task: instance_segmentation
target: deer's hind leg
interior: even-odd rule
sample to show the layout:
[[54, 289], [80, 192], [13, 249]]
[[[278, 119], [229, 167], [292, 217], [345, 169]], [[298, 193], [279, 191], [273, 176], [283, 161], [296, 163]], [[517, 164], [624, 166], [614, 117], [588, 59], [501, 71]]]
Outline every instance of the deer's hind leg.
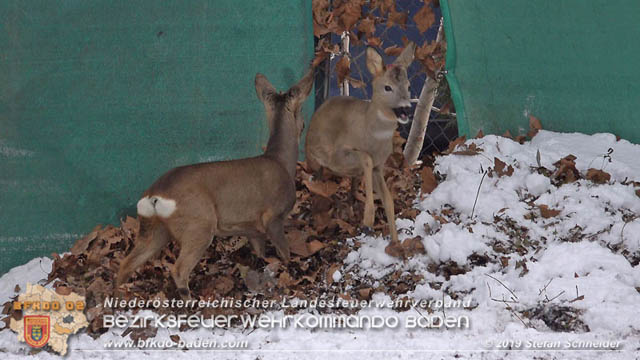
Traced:
[[284, 234], [284, 218], [281, 216], [277, 216], [270, 222], [267, 228], [267, 234], [270, 240], [276, 249], [277, 253], [282, 260], [285, 264], [289, 262], [290, 258], [290, 248], [289, 243]]
[[258, 257], [264, 259], [266, 254], [266, 238], [263, 236], [248, 236], [248, 241]]
[[192, 206], [181, 211], [180, 207], [178, 207], [178, 213], [167, 220], [167, 226], [171, 233], [176, 239], [180, 245], [180, 252], [175, 264], [171, 270], [171, 274], [181, 298], [190, 298], [189, 283], [189, 278], [192, 271], [205, 254], [207, 249], [212, 242], [217, 226], [217, 215], [214, 208], [201, 199], [193, 198], [188, 200]]
[[180, 244], [180, 253], [171, 271], [172, 278], [174, 279], [179, 294], [184, 298], [188, 298], [190, 294], [188, 282], [190, 274], [195, 267], [206, 252], [213, 239], [214, 233], [212, 227], [208, 224], [204, 224], [192, 223], [185, 228], [178, 240]]
[[165, 226], [154, 218], [140, 217], [140, 228], [139, 237], [134, 245], [134, 248], [121, 264], [116, 280], [116, 286], [126, 282], [133, 271], [145, 263], [154, 256], [170, 241], [171, 237]]

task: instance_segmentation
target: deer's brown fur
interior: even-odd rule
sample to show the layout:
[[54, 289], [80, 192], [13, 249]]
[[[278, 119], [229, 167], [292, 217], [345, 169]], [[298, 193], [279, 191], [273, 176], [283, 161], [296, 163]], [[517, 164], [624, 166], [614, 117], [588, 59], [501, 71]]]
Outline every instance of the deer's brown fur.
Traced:
[[366, 197], [363, 222], [366, 227], [373, 227], [374, 219], [374, 205], [373, 196], [374, 192], [381, 197], [390, 229], [392, 241], [398, 241], [395, 219], [393, 199], [386, 185], [383, 175], [384, 164], [392, 151], [392, 138], [398, 122], [406, 122], [410, 103], [409, 82], [406, 70], [413, 60], [415, 45], [411, 42], [403, 51], [392, 65], [385, 66], [381, 57], [373, 48], [367, 48], [367, 68], [373, 76], [372, 84], [373, 94], [371, 102], [352, 97], [340, 96], [331, 98], [321, 105], [313, 115], [306, 138], [306, 160], [311, 169], [318, 171], [324, 167], [335, 175], [352, 177], [357, 187], [359, 177], [363, 177]]
[[270, 136], [264, 155], [238, 160], [202, 163], [174, 168], [163, 175], [145, 191], [138, 205], [138, 213], [140, 220], [140, 233], [133, 250], [122, 263], [117, 278], [118, 285], [125, 282], [133, 271], [159, 252], [173, 238], [179, 242], [181, 250], [171, 274], [181, 295], [189, 296], [188, 278], [191, 272], [203, 255], [215, 236], [241, 235], [249, 237], [250, 243], [259, 256], [264, 257], [267, 238], [271, 241], [280, 257], [287, 263], [290, 256], [289, 245], [284, 235], [283, 222], [295, 203], [295, 170], [298, 153], [299, 139], [304, 123], [301, 114], [302, 104], [310, 92], [313, 84], [313, 74], [310, 70], [298, 83], [284, 93], [278, 93], [264, 75], [258, 74], [255, 81], [257, 95], [264, 105], [270, 130]]

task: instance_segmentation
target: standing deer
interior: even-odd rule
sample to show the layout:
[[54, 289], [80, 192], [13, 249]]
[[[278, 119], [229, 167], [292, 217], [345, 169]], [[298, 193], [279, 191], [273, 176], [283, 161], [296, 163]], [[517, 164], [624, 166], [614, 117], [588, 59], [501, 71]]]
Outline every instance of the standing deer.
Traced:
[[398, 237], [395, 222], [394, 204], [383, 175], [383, 167], [392, 150], [392, 138], [398, 122], [407, 123], [411, 108], [407, 68], [414, 59], [415, 44], [409, 43], [392, 65], [385, 66], [382, 59], [374, 48], [366, 48], [366, 67], [373, 76], [372, 84], [373, 94], [371, 101], [344, 96], [332, 97], [320, 106], [313, 115], [306, 138], [306, 159], [309, 166], [315, 173], [325, 168], [335, 175], [352, 177], [352, 195], [359, 186], [359, 177], [363, 177], [366, 196], [363, 224], [372, 229], [374, 221], [374, 206], [373, 191], [381, 197], [389, 226], [392, 241], [397, 243]]
[[189, 297], [188, 279], [190, 274], [216, 236], [246, 235], [258, 256], [264, 257], [267, 236], [284, 262], [288, 262], [290, 255], [289, 245], [284, 235], [283, 222], [295, 203], [295, 173], [300, 137], [304, 124], [301, 108], [313, 85], [313, 73], [311, 69], [299, 82], [284, 93], [277, 92], [264, 75], [258, 73], [255, 78], [256, 94], [264, 106], [271, 134], [264, 155], [251, 158], [228, 161], [202, 163], [175, 168], [167, 172], [145, 191], [137, 206], [140, 223], [140, 234], [131, 253], [125, 258], [118, 272], [116, 284], [124, 283], [133, 271], [155, 255], [172, 239], [176, 239], [180, 245], [180, 254], [171, 270], [171, 274], [181, 297]]

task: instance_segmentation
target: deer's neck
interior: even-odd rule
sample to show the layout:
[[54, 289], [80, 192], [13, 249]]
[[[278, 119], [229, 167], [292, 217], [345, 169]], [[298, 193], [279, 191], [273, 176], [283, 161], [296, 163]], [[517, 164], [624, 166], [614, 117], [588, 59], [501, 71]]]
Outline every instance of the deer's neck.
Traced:
[[380, 104], [374, 100], [374, 101], [369, 102], [366, 112], [367, 125], [370, 131], [378, 130], [385, 131], [389, 131], [393, 132], [397, 127], [397, 123], [395, 115], [393, 112], [393, 110]]
[[[274, 120], [275, 122], [272, 129], [264, 155], [277, 161], [284, 167], [293, 180], [295, 178], [295, 173], [298, 156], [298, 141], [297, 130], [293, 120], [289, 119], [283, 119], [279, 114], [275, 114]], [[292, 124], [286, 124], [290, 122]]]

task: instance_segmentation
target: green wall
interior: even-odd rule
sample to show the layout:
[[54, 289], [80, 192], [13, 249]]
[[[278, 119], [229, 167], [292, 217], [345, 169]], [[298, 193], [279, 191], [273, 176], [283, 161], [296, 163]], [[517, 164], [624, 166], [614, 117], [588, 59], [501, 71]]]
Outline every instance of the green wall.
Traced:
[[[263, 72], [278, 89], [285, 89], [300, 77], [313, 57], [313, 38], [310, 1], [236, 1], [232, 0], [190, 1], [41, 0], [37, 1], [10, 0], [0, 2], [0, 274], [34, 257], [67, 251], [75, 240], [98, 224], [115, 223], [127, 214], [135, 214], [135, 204], [141, 193], [158, 176], [172, 167], [196, 162], [237, 158], [258, 155], [266, 141], [267, 129], [262, 106], [255, 96], [254, 79], [256, 72]], [[312, 112], [311, 101], [306, 104], [306, 117]]]
[[528, 113], [538, 117], [546, 129], [565, 132], [609, 132], [640, 144], [640, 47], [637, 43], [640, 39], [640, 0], [490, 0], [441, 0], [445, 22], [445, 32], [448, 42], [447, 69], [458, 116], [459, 128], [462, 134], [473, 136], [481, 129], [486, 133], [503, 133], [508, 128], [514, 136], [528, 131]]

